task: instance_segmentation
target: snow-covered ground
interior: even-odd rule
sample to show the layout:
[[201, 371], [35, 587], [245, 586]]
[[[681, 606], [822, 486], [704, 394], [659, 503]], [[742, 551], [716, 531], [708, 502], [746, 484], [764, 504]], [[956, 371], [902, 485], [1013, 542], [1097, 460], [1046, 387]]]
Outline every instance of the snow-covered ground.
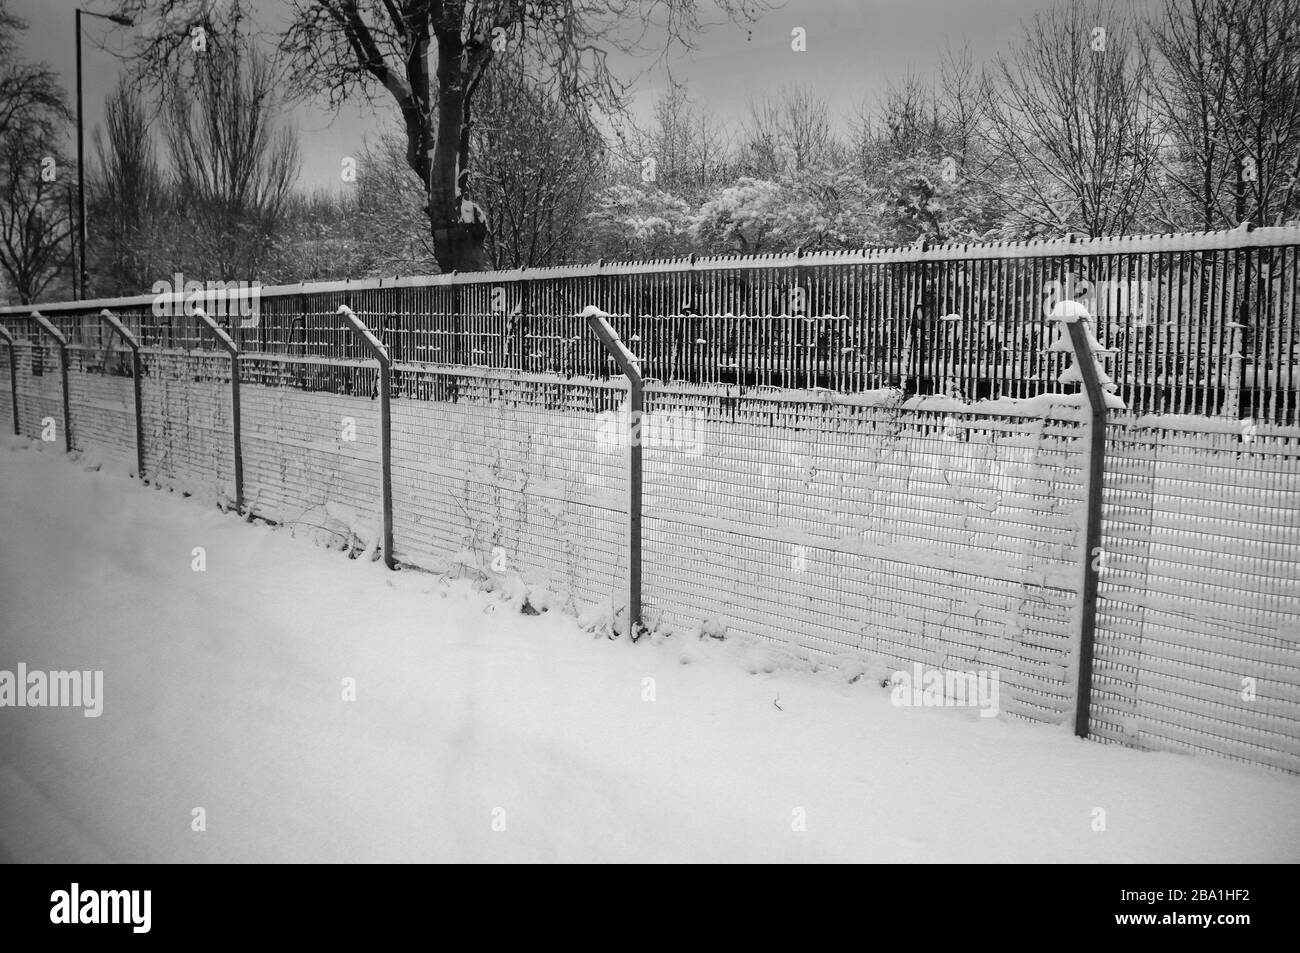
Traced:
[[[556, 612], [527, 617], [468, 583], [411, 571], [394, 574], [190, 500], [8, 437], [0, 448], [0, 670], [103, 670], [103, 714], [89, 719], [78, 709], [0, 707], [0, 861], [661, 861], [684, 860], [1032, 861], [1300, 861], [1300, 780], [1208, 757], [1146, 753], [1076, 740], [1067, 731], [954, 709], [896, 708], [880, 685], [780, 664], [775, 653], [713, 640], [608, 641]], [[205, 549], [206, 571], [194, 572], [194, 547]], [[195, 808], [205, 811], [206, 831], [192, 830]], [[344, 700], [345, 679], [355, 679], [355, 700]]]

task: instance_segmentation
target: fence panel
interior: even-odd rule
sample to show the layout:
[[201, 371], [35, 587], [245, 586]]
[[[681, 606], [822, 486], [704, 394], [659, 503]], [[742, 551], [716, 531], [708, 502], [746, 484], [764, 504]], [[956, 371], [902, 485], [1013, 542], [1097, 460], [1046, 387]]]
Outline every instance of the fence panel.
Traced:
[[521, 374], [480, 372], [405, 364], [394, 367], [393, 436], [392, 464], [396, 551], [401, 560], [441, 571], [461, 562], [485, 574], [517, 574], [527, 585], [549, 587], [572, 611], [609, 608], [626, 572], [626, 473], [615, 420], [626, 391], [613, 382], [569, 382]]
[[10, 345], [0, 338], [0, 433], [12, 434], [14, 430], [13, 378], [11, 372], [10, 349], [13, 348], [15, 361], [17, 363], [18, 344]]
[[16, 341], [20, 428], [23, 435], [40, 440], [48, 422], [52, 422], [53, 443], [63, 449], [64, 443], [64, 425], [62, 383], [59, 349], [56, 345], [39, 341]]
[[380, 426], [379, 403], [374, 397], [378, 370], [373, 362], [312, 360], [241, 353], [241, 421], [246, 505], [258, 516], [284, 524], [333, 546], [366, 548], [379, 546], [381, 539]]
[[[1277, 424], [1300, 424], [1300, 325], [1295, 316], [1300, 226], [1207, 233], [951, 245], [565, 266], [537, 270], [293, 285], [258, 289], [258, 315], [224, 318], [243, 351], [354, 360], [366, 357], [337, 319], [337, 307], [347, 303], [378, 333], [396, 360], [585, 377], [605, 374], [605, 358], [576, 314], [590, 304], [609, 312], [611, 325], [640, 357], [646, 379], [758, 387], [825, 388], [846, 394], [896, 385], [909, 394], [941, 394], [971, 400], [1062, 392], [1055, 379], [1063, 357], [1044, 351], [1044, 315], [1057, 299], [1081, 300], [1098, 316], [1098, 337], [1117, 352], [1107, 366], [1128, 406], [1136, 411], [1251, 417]], [[141, 296], [104, 302], [41, 304], [42, 312], [75, 342], [91, 339], [99, 307], [111, 306], [146, 345], [188, 349], [214, 346], [192, 318]], [[0, 308], [0, 323], [17, 329], [27, 323], [31, 308]]]
[[886, 674], [915, 662], [952, 671], [999, 671], [1010, 713], [1057, 722], [1071, 711], [1080, 561], [1084, 460], [1075, 408], [1059, 408], [1065, 419], [968, 413], [899, 404], [896, 395], [837, 400], [733, 397], [697, 390], [648, 388], [645, 463], [645, 600], [650, 618], [707, 633], [742, 632], [824, 657], [856, 654]]
[[234, 481], [230, 361], [226, 352], [181, 351], [142, 347], [142, 413], [146, 478], [152, 483], [219, 500], [233, 507], [235, 494]]
[[1261, 426], [1244, 431], [1235, 425], [1187, 418], [1128, 418], [1110, 428], [1107, 459], [1104, 570], [1101, 574], [1091, 730], [1101, 739], [1141, 747], [1206, 751], [1300, 773], [1300, 431]]
[[136, 461], [135, 411], [133, 382], [131, 376], [131, 352], [126, 349], [105, 349], [73, 344], [69, 349], [69, 395], [74, 449], [85, 451], [94, 449], [130, 466], [133, 473]]

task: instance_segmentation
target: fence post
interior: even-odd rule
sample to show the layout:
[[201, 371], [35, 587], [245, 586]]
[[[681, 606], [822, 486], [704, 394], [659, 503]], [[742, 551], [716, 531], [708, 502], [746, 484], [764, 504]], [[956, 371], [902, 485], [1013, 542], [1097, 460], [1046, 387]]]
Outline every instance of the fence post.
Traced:
[[193, 311], [194, 316], [213, 334], [229, 354], [231, 363], [232, 421], [233, 458], [235, 475], [235, 496], [236, 512], [243, 515], [244, 489], [240, 408], [240, 385], [239, 348], [230, 335], [210, 316], [203, 309], [195, 307]]
[[644, 400], [644, 388], [639, 359], [635, 357], [621, 340], [607, 320], [608, 315], [595, 306], [588, 306], [577, 316], [586, 318], [589, 326], [629, 381], [629, 412], [627, 437], [629, 446], [628, 501], [628, 632], [634, 641], [643, 633], [641, 589], [642, 583], [642, 557], [641, 524], [643, 487], [641, 430]]
[[145, 477], [142, 405], [142, 388], [141, 375], [142, 365], [139, 352], [140, 346], [138, 339], [108, 308], [101, 310], [100, 317], [110, 328], [118, 333], [130, 348], [132, 353], [132, 366], [135, 434], [137, 463], [137, 476], [141, 479]]
[[520, 283], [520, 299], [518, 316], [515, 326], [516, 353], [518, 362], [517, 369], [521, 371], [529, 370], [527, 350], [529, 327], [528, 317], [531, 304], [531, 279], [525, 277]]
[[379, 364], [381, 469], [381, 486], [384, 563], [390, 569], [396, 569], [394, 552], [391, 459], [391, 358], [387, 349], [359, 317], [346, 304], [338, 307], [338, 313], [368, 348]]
[[31, 313], [32, 319], [48, 334], [55, 340], [59, 348], [60, 360], [64, 429], [65, 452], [73, 451], [69, 394], [69, 367], [68, 344], [66, 336], [61, 332], [46, 318], [37, 311]]
[[1086, 307], [1068, 299], [1054, 306], [1051, 319], [1065, 323], [1075, 362], [1090, 409], [1089, 467], [1086, 500], [1083, 582], [1081, 591], [1079, 661], [1076, 693], [1075, 734], [1082, 739], [1088, 737], [1091, 703], [1099, 566], [1101, 557], [1101, 533], [1106, 427], [1106, 396], [1085, 321], [1089, 316]]
[[[462, 358], [463, 349], [462, 344], [463, 321], [462, 308], [463, 300], [461, 292], [462, 284], [458, 282], [451, 285], [450, 294], [452, 302], [451, 341], [452, 345], [451, 364], [460, 365], [467, 363]], [[457, 271], [453, 270], [452, 274], [453, 278], [457, 275]]]
[[7, 328], [0, 326], [0, 338], [7, 346], [10, 370], [12, 413], [14, 433], [16, 436], [20, 435], [20, 421], [18, 403], [17, 376], [17, 363], [14, 338]]

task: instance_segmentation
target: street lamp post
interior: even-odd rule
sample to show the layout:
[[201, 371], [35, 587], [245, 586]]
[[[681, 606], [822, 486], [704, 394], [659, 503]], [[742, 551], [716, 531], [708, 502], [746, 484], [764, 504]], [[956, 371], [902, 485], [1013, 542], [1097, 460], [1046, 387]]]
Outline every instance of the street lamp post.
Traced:
[[78, 301], [86, 297], [87, 272], [87, 230], [84, 173], [84, 144], [82, 66], [82, 38], [81, 19], [83, 14], [110, 21], [123, 26], [133, 26], [132, 19], [123, 15], [95, 13], [77, 8], [75, 14], [76, 46], [77, 154], [78, 182], [78, 225], [80, 258], [78, 272], [78, 287], [76, 294]]

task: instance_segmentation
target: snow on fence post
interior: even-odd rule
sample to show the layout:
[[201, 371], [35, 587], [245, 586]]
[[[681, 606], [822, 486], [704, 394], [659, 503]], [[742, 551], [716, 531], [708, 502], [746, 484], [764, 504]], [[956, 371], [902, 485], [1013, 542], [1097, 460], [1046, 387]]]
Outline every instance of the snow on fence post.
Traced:
[[340, 305], [337, 312], [364, 343], [378, 362], [379, 368], [381, 470], [381, 497], [383, 532], [383, 549], [385, 565], [391, 570], [396, 568], [394, 552], [391, 461], [391, 370], [392, 360], [387, 349], [348, 305]]
[[629, 382], [628, 415], [628, 567], [627, 594], [628, 634], [634, 641], [643, 631], [641, 594], [642, 582], [642, 560], [641, 527], [643, 482], [641, 433], [644, 399], [643, 379], [639, 361], [624, 344], [607, 320], [609, 316], [594, 305], [589, 305], [576, 316], [587, 319], [588, 324]]
[[232, 424], [232, 437], [235, 479], [235, 504], [237, 513], [243, 514], [244, 485], [240, 409], [240, 390], [239, 347], [225, 330], [201, 308], [194, 307], [193, 314], [203, 325], [207, 327], [229, 354], [231, 362]]
[[66, 336], [37, 311], [32, 311], [31, 317], [41, 329], [45, 331], [58, 345], [60, 358], [65, 450], [70, 453], [73, 448], [71, 433], [71, 416], [69, 398], [69, 366], [68, 343]]
[[7, 346], [10, 370], [12, 420], [15, 435], [21, 434], [18, 404], [17, 375], [17, 365], [15, 341], [11, 333], [4, 327], [0, 325], [0, 338]]
[[134, 418], [137, 464], [137, 476], [143, 480], [145, 473], [144, 461], [145, 455], [143, 430], [140, 346], [137, 338], [108, 308], [101, 310], [100, 317], [111, 329], [119, 334], [132, 351], [132, 366], [134, 409]]
[[1101, 545], [1102, 506], [1107, 408], [1124, 405], [1104, 389], [1102, 385], [1114, 386], [1094, 355], [1111, 352], [1101, 346], [1086, 324], [1091, 316], [1085, 306], [1073, 300], [1062, 300], [1054, 305], [1048, 320], [1064, 323], [1067, 333], [1051, 345], [1050, 350], [1070, 352], [1075, 362], [1057, 378], [1060, 383], [1082, 382], [1090, 413], [1088, 452], [1089, 469], [1086, 494], [1085, 534], [1081, 586], [1075, 722], [1074, 733], [1083, 739], [1089, 734], [1099, 568], [1104, 555]]

